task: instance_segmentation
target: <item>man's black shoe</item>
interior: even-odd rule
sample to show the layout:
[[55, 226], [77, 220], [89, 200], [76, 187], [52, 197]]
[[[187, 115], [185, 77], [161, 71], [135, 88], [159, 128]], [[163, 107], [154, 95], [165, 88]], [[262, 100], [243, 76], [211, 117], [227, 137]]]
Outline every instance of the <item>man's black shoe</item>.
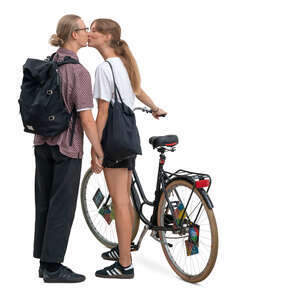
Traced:
[[53, 272], [57, 270], [61, 265], [60, 263], [50, 263], [42, 262], [44, 263], [40, 263], [39, 270], [38, 269], [39, 278], [43, 278], [43, 273], [45, 269], [48, 269], [48, 272]]
[[74, 283], [81, 282], [85, 280], [85, 276], [74, 272], [70, 269], [65, 266], [61, 265], [61, 266], [58, 270], [54, 272], [50, 272], [45, 269], [44, 268], [43, 275], [44, 282], [51, 283]]
[[45, 269], [44, 267], [40, 266], [39, 269], [38, 274], [39, 272], [39, 278], [43, 278], [43, 273]]

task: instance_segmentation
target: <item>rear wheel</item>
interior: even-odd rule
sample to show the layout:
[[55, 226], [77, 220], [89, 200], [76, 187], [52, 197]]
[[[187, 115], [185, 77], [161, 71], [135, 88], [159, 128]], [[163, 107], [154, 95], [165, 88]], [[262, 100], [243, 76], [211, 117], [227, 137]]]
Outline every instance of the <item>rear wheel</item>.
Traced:
[[[100, 209], [102, 208], [109, 196], [109, 192], [105, 180], [103, 171], [99, 174], [94, 173], [90, 167], [85, 174], [81, 184], [80, 194], [81, 198], [81, 203], [83, 214], [89, 228], [95, 237], [104, 245], [110, 248], [115, 247], [118, 242], [114, 219], [109, 225], [100, 213]], [[134, 219], [132, 231], [132, 241], [134, 240], [137, 234], [139, 228], [139, 224], [140, 220], [138, 214], [134, 208]], [[99, 188], [104, 198], [104, 199], [98, 209], [95, 203], [94, 204], [93, 198], [96, 193]], [[110, 198], [107, 204], [110, 209], [112, 208], [112, 199]]]
[[[166, 191], [173, 209], [176, 210], [181, 202], [183, 204], [179, 207], [186, 209], [186, 215], [181, 219], [182, 228], [174, 223], [173, 215], [164, 193], [161, 196], [158, 208], [158, 226], [172, 226], [173, 231], [159, 231], [160, 238], [163, 251], [168, 262], [174, 271], [183, 279], [189, 282], [198, 282], [203, 280], [211, 273], [216, 261], [218, 249], [218, 235], [217, 226], [213, 210], [208, 207], [202, 195], [196, 188], [193, 191], [193, 185], [189, 180], [183, 179], [175, 179], [167, 184]], [[193, 250], [195, 254], [189, 255], [187, 247], [190, 243], [189, 229], [195, 225], [199, 226], [198, 246], [197, 250]], [[187, 207], [189, 198], [190, 201]]]

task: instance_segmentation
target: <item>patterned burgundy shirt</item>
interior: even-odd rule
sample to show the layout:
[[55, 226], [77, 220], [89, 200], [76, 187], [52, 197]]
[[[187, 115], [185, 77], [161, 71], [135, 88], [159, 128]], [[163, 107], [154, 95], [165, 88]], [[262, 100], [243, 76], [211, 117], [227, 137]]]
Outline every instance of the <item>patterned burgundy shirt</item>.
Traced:
[[[70, 113], [75, 105], [77, 112], [85, 110], [91, 110], [93, 107], [93, 100], [91, 80], [89, 72], [80, 64], [66, 64], [59, 67], [59, 73], [61, 81], [61, 91], [66, 107]], [[72, 158], [82, 158], [83, 152], [83, 139], [84, 135], [79, 114], [78, 112], [75, 127], [72, 146], [69, 145], [73, 118], [71, 118], [68, 129], [64, 131], [60, 134], [54, 137], [44, 137], [36, 134], [34, 138], [34, 145], [41, 145], [45, 143], [52, 145], [58, 145], [61, 153]], [[73, 51], [63, 48], [59, 48], [57, 52], [59, 61], [63, 59], [65, 55], [75, 59], [78, 60], [78, 56]]]

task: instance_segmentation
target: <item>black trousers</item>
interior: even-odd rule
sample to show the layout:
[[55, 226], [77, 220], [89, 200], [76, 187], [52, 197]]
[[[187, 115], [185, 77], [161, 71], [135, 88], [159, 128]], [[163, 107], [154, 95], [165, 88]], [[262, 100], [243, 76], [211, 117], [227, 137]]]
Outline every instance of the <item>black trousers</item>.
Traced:
[[35, 205], [36, 209], [35, 222], [34, 247], [33, 256], [45, 262], [63, 262], [73, 221], [76, 208], [77, 199], [80, 180], [81, 166], [82, 160], [68, 157], [60, 153], [58, 146], [49, 146], [48, 143], [34, 147], [36, 165], [35, 182]]

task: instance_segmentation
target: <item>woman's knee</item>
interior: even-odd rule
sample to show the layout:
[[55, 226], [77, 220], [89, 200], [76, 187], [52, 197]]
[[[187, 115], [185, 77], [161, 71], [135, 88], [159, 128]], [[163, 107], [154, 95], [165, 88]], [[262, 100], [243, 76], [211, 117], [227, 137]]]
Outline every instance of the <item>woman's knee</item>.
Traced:
[[130, 202], [130, 197], [129, 199], [128, 195], [124, 194], [122, 195], [116, 195], [113, 197], [112, 198], [113, 204], [115, 209], [127, 207], [126, 208], [129, 206]]

